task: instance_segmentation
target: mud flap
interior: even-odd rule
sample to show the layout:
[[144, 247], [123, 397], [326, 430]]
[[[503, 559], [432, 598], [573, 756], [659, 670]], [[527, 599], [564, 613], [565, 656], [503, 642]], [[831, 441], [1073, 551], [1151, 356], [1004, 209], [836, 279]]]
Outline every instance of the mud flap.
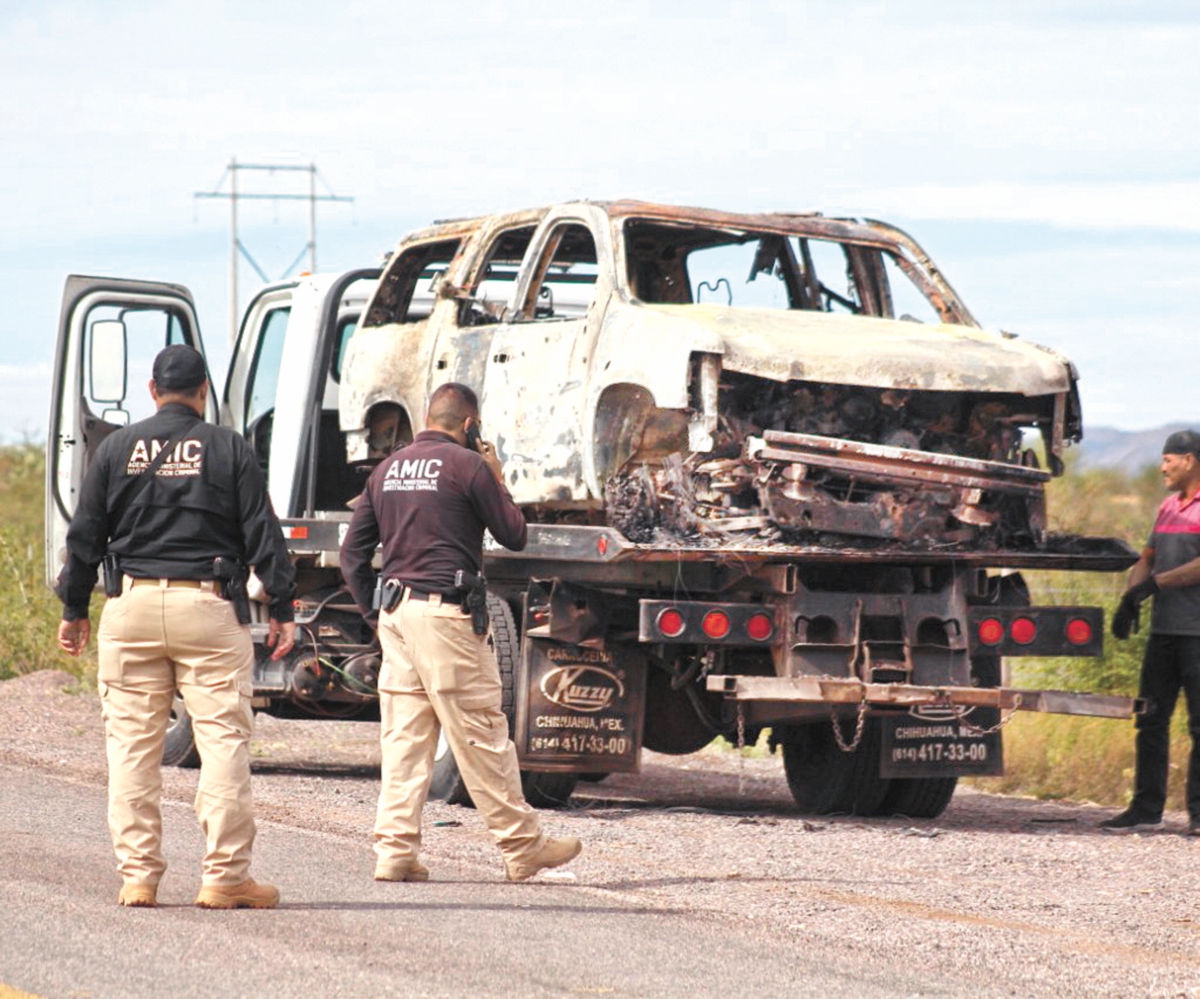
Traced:
[[924, 717], [914, 714], [881, 718], [882, 737], [880, 773], [883, 778], [938, 778], [962, 776], [998, 776], [1003, 774], [1003, 758], [1001, 732], [996, 728], [998, 712], [994, 709], [977, 708], [962, 718], [942, 716]]
[[569, 644], [524, 635], [518, 676], [515, 741], [522, 769], [549, 772], [635, 772], [639, 769], [644, 717], [647, 663], [637, 648], [614, 646], [604, 649]]

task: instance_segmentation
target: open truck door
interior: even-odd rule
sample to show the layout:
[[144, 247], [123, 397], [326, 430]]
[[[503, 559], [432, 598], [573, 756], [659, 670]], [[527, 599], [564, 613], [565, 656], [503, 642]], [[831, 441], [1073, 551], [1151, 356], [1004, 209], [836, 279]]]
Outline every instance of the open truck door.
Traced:
[[[151, 415], [155, 408], [147, 388], [155, 355], [165, 346], [184, 343], [204, 353], [193, 297], [187, 288], [173, 284], [71, 275], [67, 280], [62, 303], [53, 377], [46, 453], [45, 558], [47, 582], [53, 586], [65, 558], [65, 536], [90, 460], [101, 440], [114, 430]], [[216, 393], [209, 391], [207, 420], [217, 422]]]

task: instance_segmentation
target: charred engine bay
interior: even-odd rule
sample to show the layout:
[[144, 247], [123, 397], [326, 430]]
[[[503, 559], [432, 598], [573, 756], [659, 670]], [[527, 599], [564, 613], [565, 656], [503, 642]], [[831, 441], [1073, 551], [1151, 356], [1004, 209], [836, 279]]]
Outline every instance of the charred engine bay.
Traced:
[[1050, 475], [1040, 470], [1033, 450], [1023, 448], [1023, 428], [1045, 428], [1052, 417], [1052, 401], [997, 394], [906, 391], [812, 384], [779, 384], [726, 372], [722, 377], [718, 425], [712, 450], [703, 454], [635, 446], [631, 459], [606, 485], [607, 520], [635, 542], [737, 537], [776, 543], [828, 547], [871, 540], [909, 549], [1039, 550], [1047, 544], [1043, 485]]
[[737, 455], [745, 438], [773, 429], [1010, 464], [1033, 460], [1032, 452], [1022, 452], [1022, 427], [1048, 425], [1053, 416], [1053, 399], [1033, 400], [1016, 394], [942, 392], [888, 389], [813, 383], [780, 383], [727, 371], [722, 373], [720, 398], [721, 424], [713, 457]]

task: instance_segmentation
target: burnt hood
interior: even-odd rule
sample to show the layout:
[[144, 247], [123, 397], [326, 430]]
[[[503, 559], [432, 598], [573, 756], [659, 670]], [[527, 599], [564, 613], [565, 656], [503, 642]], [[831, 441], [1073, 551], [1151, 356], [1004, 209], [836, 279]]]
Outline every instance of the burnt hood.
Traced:
[[1034, 397], [1070, 392], [1073, 382], [1068, 361], [1053, 351], [1015, 338], [969, 327], [807, 311], [743, 308], [709, 305], [642, 305], [667, 320], [663, 333], [678, 338], [682, 320], [692, 327], [697, 349], [720, 352], [723, 369], [782, 382], [795, 380], [894, 389], [958, 392], [1005, 392]]

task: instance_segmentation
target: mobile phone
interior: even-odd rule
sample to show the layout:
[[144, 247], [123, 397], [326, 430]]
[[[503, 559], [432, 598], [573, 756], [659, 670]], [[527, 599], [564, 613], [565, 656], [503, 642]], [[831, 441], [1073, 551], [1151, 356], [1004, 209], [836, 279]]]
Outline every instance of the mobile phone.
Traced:
[[480, 423], [476, 420], [469, 424], [466, 429], [467, 446], [472, 450], [478, 452], [478, 445], [481, 440]]

